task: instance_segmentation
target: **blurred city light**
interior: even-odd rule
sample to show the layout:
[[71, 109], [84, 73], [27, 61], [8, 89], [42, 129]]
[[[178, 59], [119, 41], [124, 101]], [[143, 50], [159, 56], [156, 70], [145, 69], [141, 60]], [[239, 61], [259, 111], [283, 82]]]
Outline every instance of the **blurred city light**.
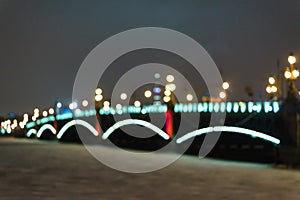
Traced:
[[83, 100], [82, 102], [82, 106], [85, 107], [89, 106], [88, 105], [88, 101], [87, 100]]
[[287, 79], [290, 79], [292, 76], [291, 72], [287, 69], [284, 73], [284, 77]]
[[144, 93], [144, 95], [146, 98], [150, 98], [152, 96], [152, 92], [150, 90], [146, 90]]
[[168, 82], [170, 83], [173, 82], [175, 78], [174, 77], [174, 76], [170, 74], [166, 76], [167, 83]]
[[103, 98], [104, 97], [100, 94], [97, 94], [95, 97], [95, 101], [98, 102], [102, 100]]
[[219, 97], [222, 99], [225, 99], [226, 97], [226, 93], [223, 91], [219, 93]]
[[52, 108], [49, 109], [49, 114], [52, 115], [54, 114], [54, 109]]
[[134, 102], [134, 106], [139, 107], [141, 106], [141, 102], [137, 100]]
[[296, 58], [292, 53], [288, 56], [288, 60], [289, 64], [293, 65], [294, 64], [296, 63]]
[[44, 116], [42, 117], [47, 117], [48, 113], [47, 111], [43, 111], [42, 115]]
[[62, 103], [61, 102], [57, 102], [56, 106], [57, 108], [61, 108], [62, 107]]
[[295, 79], [299, 77], [299, 71], [296, 69], [295, 68], [292, 72], [292, 75]]
[[161, 90], [162, 89], [158, 87], [154, 87], [153, 90], [154, 94], [160, 94]]
[[171, 95], [171, 91], [169, 90], [165, 90], [164, 93], [165, 96], [170, 96]]
[[268, 80], [269, 84], [273, 85], [274, 83], [275, 85], [275, 81], [276, 82], [274, 77], [269, 77]]
[[273, 85], [271, 88], [272, 93], [276, 93], [278, 89], [277, 88], [277, 87]]
[[168, 96], [164, 96], [163, 101], [167, 103], [168, 102], [172, 99]]
[[126, 93], [122, 93], [120, 96], [121, 100], [126, 100], [127, 98], [127, 94]]
[[224, 90], [230, 89], [229, 88], [230, 86], [228, 82], [223, 82], [222, 87]]
[[187, 101], [192, 101], [193, 99], [193, 95], [191, 94], [187, 94], [186, 97]]
[[170, 83], [166, 85], [165, 88], [167, 90], [174, 91], [176, 89], [176, 85], [174, 83]]
[[155, 79], [159, 79], [161, 77], [159, 73], [155, 73], [154, 76]]
[[101, 95], [102, 93], [102, 89], [101, 88], [97, 88], [95, 91], [96, 96], [97, 95]]
[[266, 87], [266, 91], [269, 95], [272, 91], [272, 87], [271, 86], [268, 86]]
[[103, 104], [104, 107], [110, 107], [110, 102], [108, 101], [104, 101]]
[[69, 108], [72, 110], [76, 109], [78, 106], [77, 102], [73, 102], [69, 104]]

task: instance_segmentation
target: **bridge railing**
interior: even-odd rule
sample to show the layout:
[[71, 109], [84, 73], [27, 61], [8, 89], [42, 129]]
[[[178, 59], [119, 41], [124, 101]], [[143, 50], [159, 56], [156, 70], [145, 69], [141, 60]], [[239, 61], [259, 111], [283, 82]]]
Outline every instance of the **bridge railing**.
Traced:
[[[178, 113], [201, 112], [215, 112], [238, 113], [254, 113], [252, 112], [261, 113], [275, 113], [279, 112], [280, 108], [280, 102], [202, 102], [200, 103], [183, 103], [175, 104], [174, 108], [174, 112]], [[101, 108], [98, 114], [103, 115], [139, 114], [156, 113], [165, 113], [168, 109], [167, 105], [146, 105], [141, 107], [131, 106], [113, 107], [105, 108]], [[35, 122], [29, 122], [26, 126], [26, 128], [31, 128], [37, 125], [48, 123], [55, 120], [65, 120], [74, 118], [88, 117], [96, 115], [96, 109], [90, 109], [88, 110], [79, 110], [72, 112], [62, 114], [58, 114], [54, 117], [55, 116], [50, 116], [39, 119]]]

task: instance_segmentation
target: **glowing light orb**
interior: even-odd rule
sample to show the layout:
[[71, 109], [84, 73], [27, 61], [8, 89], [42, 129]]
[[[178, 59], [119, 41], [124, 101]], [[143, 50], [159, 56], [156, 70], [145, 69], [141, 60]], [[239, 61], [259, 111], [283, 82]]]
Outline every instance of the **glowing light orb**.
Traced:
[[170, 83], [174, 81], [175, 77], [174, 79], [174, 76], [169, 74], [169, 76], [168, 74], [166, 78], [167, 82], [169, 82]]
[[82, 102], [82, 106], [85, 107], [89, 106], [88, 105], [88, 101], [87, 100], [83, 100]]
[[150, 90], [146, 90], [144, 93], [144, 95], [146, 98], [150, 98], [152, 96], [152, 92]]
[[134, 102], [134, 106], [139, 107], [141, 106], [141, 102], [137, 100], [137, 101]]
[[191, 94], [187, 94], [186, 97], [187, 101], [192, 101], [193, 99], [193, 95]]
[[120, 96], [121, 100], [126, 100], [127, 98], [127, 94], [126, 93], [122, 93]]

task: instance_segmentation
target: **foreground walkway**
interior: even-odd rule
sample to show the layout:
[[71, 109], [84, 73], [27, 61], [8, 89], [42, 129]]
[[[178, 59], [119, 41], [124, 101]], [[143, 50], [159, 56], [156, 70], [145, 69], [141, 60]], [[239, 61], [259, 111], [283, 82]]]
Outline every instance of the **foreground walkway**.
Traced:
[[273, 169], [270, 166], [204, 159], [200, 160], [191, 156], [184, 156], [179, 160], [168, 167], [158, 171], [146, 174], [129, 174], [116, 171], [104, 166], [92, 157], [82, 145], [56, 143], [33, 140], [13, 139], [0, 139], [0, 199], [114, 199], [236, 199], [274, 199], [300, 199], [300, 171]]

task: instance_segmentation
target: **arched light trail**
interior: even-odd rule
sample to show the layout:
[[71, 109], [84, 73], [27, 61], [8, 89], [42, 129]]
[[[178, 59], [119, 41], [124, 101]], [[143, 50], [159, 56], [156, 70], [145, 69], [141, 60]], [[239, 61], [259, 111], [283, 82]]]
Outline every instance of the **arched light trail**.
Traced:
[[123, 126], [130, 125], [140, 125], [150, 129], [158, 134], [166, 140], [170, 139], [169, 135], [163, 131], [161, 129], [150, 123], [142, 120], [132, 119], [125, 119], [127, 120], [120, 121], [116, 123], [112, 126], [104, 133], [103, 132], [102, 139], [105, 140], [114, 132], [114, 131]]
[[82, 120], [76, 119], [77, 120], [73, 120], [65, 124], [61, 129], [57, 135], [57, 139], [61, 139], [61, 138], [66, 131], [72, 126], [76, 125], [80, 125], [85, 127], [92, 132], [94, 136], [98, 136], [99, 134], [97, 130], [91, 125], [87, 122]]
[[262, 139], [273, 143], [277, 145], [281, 144], [280, 143], [280, 140], [276, 138], [266, 134], [248, 129], [244, 128], [228, 126], [216, 126], [214, 127], [209, 127], [196, 130], [189, 133], [181, 137], [176, 140], [176, 143], [179, 144], [191, 138], [205, 134], [211, 133], [214, 132], [230, 132], [248, 135], [253, 137], [257, 137]]
[[44, 131], [48, 129], [54, 134], [56, 134], [56, 130], [55, 129], [52, 125], [48, 124], [44, 124], [38, 131], [36, 135], [39, 139], [40, 138]]
[[34, 129], [30, 129], [27, 133], [26, 136], [29, 137], [33, 134], [36, 135], [37, 133], [38, 132]]

